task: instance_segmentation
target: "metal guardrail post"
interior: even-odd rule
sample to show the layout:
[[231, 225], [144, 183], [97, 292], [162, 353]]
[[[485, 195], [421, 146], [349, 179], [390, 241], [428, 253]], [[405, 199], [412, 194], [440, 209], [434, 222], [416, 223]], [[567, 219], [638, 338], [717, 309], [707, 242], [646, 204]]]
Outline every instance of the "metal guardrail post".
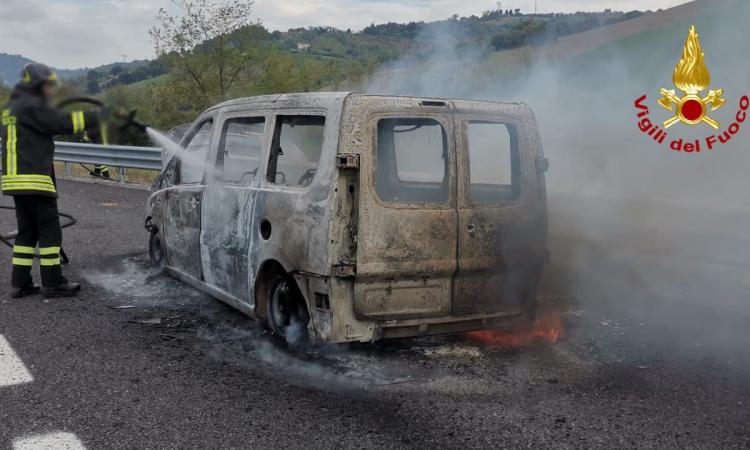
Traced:
[[124, 183], [128, 182], [126, 180], [126, 168], [124, 167], [120, 167], [119, 170], [119, 175], [120, 183], [126, 184]]
[[64, 177], [67, 178], [71, 178], [72, 176], [72, 168], [69, 162], [64, 162]]

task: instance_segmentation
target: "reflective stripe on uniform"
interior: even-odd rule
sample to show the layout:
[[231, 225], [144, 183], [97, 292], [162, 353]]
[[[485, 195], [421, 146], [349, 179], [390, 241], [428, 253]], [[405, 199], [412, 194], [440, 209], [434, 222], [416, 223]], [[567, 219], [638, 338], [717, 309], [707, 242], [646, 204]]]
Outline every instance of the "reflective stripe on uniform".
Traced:
[[43, 184], [25, 183], [15, 183], [13, 184], [2, 184], [1, 188], [4, 191], [38, 191], [43, 192], [56, 193], [56, 188], [52, 187]]
[[85, 130], [85, 122], [84, 113], [81, 111], [78, 111], [71, 113], [71, 116], [73, 124], [73, 133], [77, 133]]
[[80, 126], [78, 120], [78, 114], [77, 112], [73, 112], [72, 114], [71, 112], [71, 118], [73, 126], [73, 132], [76, 133], [80, 131]]
[[12, 265], [19, 266], [24, 266], [28, 267], [33, 266], [33, 259], [22, 258], [18, 258], [14, 257], [13, 259], [12, 257]]
[[40, 247], [39, 252], [40, 256], [51, 255], [57, 255], [60, 253], [61, 247], [57, 246], [59, 247]]
[[5, 109], [2, 113], [2, 125], [7, 127], [6, 140], [6, 170], [8, 174], [13, 174], [16, 170], [15, 140], [16, 141], [15, 121], [11, 119], [11, 109]]
[[2, 177], [2, 182], [6, 182], [10, 183], [17, 182], [30, 182], [48, 184], [54, 186], [51, 176], [45, 175], [23, 174], [19, 175], [7, 175]]
[[56, 189], [55, 185], [50, 176], [42, 175], [7, 175], [2, 177], [0, 184], [3, 191], [32, 190], [55, 193]]
[[17, 173], [17, 135], [16, 128], [15, 124], [9, 124], [7, 127], [7, 140], [6, 144], [7, 158], [7, 170], [9, 175], [13, 175]]
[[43, 184], [23, 183], [19, 183], [7, 184], [3, 183], [1, 187], [3, 191], [36, 191], [45, 192], [56, 193], [56, 188], [52, 187]]
[[55, 246], [51, 247], [39, 247], [40, 265], [46, 267], [53, 266], [57, 266], [61, 265], [61, 260], [60, 256], [61, 246]]
[[108, 128], [108, 127], [106, 123], [102, 123], [101, 125], [100, 123], [100, 128], [101, 144], [105, 145], [109, 145]]
[[6, 185], [23, 184], [31, 184], [44, 185], [53, 188], [55, 187], [54, 183], [50, 181], [45, 180], [25, 179], [13, 179], [11, 175], [8, 177], [3, 177], [2, 181], [0, 181], [3, 185], [8, 184]]
[[34, 254], [34, 247], [15, 245], [13, 247], [13, 253], [32, 255]]

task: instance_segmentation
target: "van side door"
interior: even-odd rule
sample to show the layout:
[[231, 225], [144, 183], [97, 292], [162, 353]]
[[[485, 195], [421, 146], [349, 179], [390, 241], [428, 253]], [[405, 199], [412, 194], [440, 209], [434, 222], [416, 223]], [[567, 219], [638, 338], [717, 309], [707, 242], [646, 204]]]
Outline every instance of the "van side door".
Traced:
[[202, 216], [202, 232], [201, 249], [205, 282], [246, 303], [250, 303], [249, 284], [252, 274], [248, 274], [248, 257], [255, 230], [252, 221], [252, 214], [263, 172], [261, 168], [263, 149], [267, 147], [266, 117], [263, 112], [244, 113], [227, 115], [221, 123], [215, 168], [205, 189]]
[[197, 124], [184, 142], [182, 155], [178, 155], [177, 168], [177, 183], [169, 188], [166, 193], [166, 207], [163, 237], [165, 241], [168, 266], [186, 275], [201, 281], [202, 275], [200, 252], [201, 206], [205, 184], [206, 161], [210, 152], [213, 135], [213, 118], [208, 118]]
[[538, 279], [546, 256], [546, 228], [544, 204], [540, 196], [544, 195], [543, 182], [536, 170], [536, 153], [533, 120], [530, 112], [523, 106], [474, 103], [456, 108], [454, 118], [456, 125], [459, 152], [458, 227], [458, 270], [454, 285], [454, 315], [464, 315], [478, 313], [523, 313], [535, 298]]

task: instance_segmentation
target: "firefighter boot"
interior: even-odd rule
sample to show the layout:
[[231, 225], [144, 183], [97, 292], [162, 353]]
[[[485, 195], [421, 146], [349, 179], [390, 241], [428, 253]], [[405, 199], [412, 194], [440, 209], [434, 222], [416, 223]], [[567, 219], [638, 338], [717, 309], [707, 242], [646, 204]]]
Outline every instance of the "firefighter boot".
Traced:
[[13, 287], [11, 291], [11, 298], [18, 299], [28, 296], [36, 295], [40, 293], [41, 289], [38, 285], [31, 284], [21, 287]]

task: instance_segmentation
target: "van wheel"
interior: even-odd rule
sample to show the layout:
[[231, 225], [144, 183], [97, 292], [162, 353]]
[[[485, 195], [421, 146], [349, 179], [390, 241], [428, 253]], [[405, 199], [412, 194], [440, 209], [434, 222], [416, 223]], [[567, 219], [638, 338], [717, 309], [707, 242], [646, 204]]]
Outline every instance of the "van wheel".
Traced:
[[151, 232], [149, 242], [149, 258], [152, 265], [155, 268], [160, 272], [164, 270], [166, 266], [166, 262], [164, 249], [162, 240], [160, 235], [158, 231], [155, 230]]
[[303, 298], [292, 279], [285, 275], [281, 275], [273, 282], [269, 298], [268, 311], [268, 325], [274, 333], [284, 338], [291, 344], [308, 341], [308, 333], [307, 328], [310, 318]]

